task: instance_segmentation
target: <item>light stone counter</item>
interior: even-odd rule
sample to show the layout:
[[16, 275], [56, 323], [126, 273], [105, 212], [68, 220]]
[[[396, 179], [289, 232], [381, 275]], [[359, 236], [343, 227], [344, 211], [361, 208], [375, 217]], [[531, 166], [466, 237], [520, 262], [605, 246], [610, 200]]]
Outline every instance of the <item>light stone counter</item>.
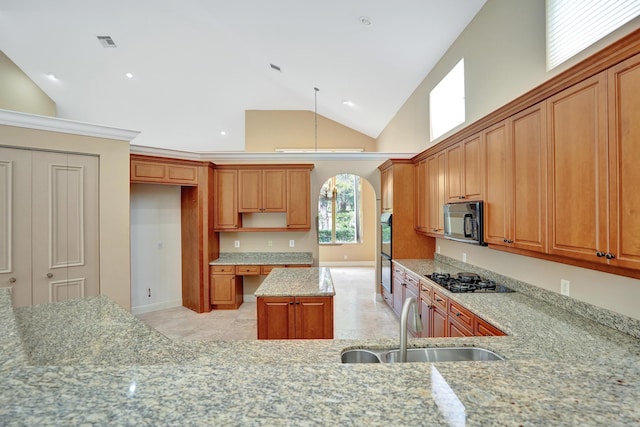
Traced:
[[257, 289], [254, 296], [258, 297], [299, 296], [334, 296], [335, 292], [329, 268], [325, 267], [315, 268], [275, 268], [271, 272]]
[[311, 252], [228, 252], [226, 253], [220, 253], [219, 258], [210, 262], [210, 265], [313, 265], [313, 257]]
[[[476, 337], [409, 340], [411, 346], [481, 345], [506, 357], [504, 362], [475, 362], [388, 364], [340, 364], [340, 352], [345, 348], [397, 346], [397, 340], [317, 340], [209, 342], [172, 341], [139, 323], [134, 317], [103, 297], [15, 310], [15, 321], [7, 294], [0, 288], [0, 319], [9, 332], [2, 332], [0, 383], [0, 425], [236, 425], [240, 426], [285, 425], [632, 425], [640, 425], [640, 340], [581, 316], [554, 303], [530, 296], [538, 292], [514, 281], [512, 287], [523, 286], [516, 294], [449, 295], [512, 334], [506, 337]], [[421, 260], [400, 260], [403, 265], [422, 275], [421, 269], [438, 268], [463, 271], [459, 266]], [[606, 313], [597, 315], [624, 324], [618, 328], [635, 331], [635, 321]], [[585, 314], [601, 311], [590, 308]]]

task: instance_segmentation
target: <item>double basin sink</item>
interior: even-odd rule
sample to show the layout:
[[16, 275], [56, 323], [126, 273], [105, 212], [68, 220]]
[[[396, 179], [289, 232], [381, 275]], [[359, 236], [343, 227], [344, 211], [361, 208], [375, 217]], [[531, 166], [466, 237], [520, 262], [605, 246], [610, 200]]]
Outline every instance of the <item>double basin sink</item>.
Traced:
[[[505, 359], [497, 354], [489, 350], [477, 347], [429, 347], [427, 348], [413, 348], [407, 349], [407, 362], [441, 362], [464, 361], [501, 361]], [[382, 350], [372, 349], [350, 349], [341, 352], [342, 363], [395, 363], [400, 362], [400, 349], [386, 349]]]

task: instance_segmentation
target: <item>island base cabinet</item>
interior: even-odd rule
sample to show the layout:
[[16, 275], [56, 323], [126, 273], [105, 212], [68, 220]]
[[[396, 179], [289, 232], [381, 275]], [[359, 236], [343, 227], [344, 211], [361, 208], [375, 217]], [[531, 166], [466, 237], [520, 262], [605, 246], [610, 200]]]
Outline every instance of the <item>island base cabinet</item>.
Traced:
[[333, 297], [258, 297], [257, 302], [257, 335], [258, 339], [333, 339]]

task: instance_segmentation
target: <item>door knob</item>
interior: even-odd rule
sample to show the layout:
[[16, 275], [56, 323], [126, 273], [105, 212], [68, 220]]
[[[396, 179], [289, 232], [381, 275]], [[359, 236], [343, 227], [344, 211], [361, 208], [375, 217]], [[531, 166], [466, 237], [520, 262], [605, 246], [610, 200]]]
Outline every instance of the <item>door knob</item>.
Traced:
[[18, 280], [14, 277], [10, 277], [12, 278], [9, 278], [9, 283], [14, 283]]
[[51, 273], [47, 273], [46, 277], [49, 278], [53, 278], [53, 274]]

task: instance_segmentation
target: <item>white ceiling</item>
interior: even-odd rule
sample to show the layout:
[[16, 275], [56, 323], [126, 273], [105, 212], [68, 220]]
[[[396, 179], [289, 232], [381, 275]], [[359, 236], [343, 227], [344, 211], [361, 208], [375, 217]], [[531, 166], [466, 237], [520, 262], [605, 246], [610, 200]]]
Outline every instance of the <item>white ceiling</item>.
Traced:
[[[142, 131], [134, 141], [137, 145], [199, 152], [244, 151], [244, 110], [314, 110], [314, 87], [320, 88], [317, 94], [317, 113], [375, 138], [382, 130], [486, 1], [484, 0], [197, 0], [0, 0], [0, 49], [57, 103], [58, 117]], [[118, 48], [105, 48], [96, 40], [99, 35], [110, 35]], [[373, 24], [365, 27], [359, 20], [367, 16]], [[274, 71], [269, 64], [281, 66], [281, 72]], [[59, 79], [52, 82], [47, 73], [52, 73]], [[124, 76], [126, 72], [134, 73], [133, 80]], [[353, 102], [352, 108], [342, 103], [347, 100]]]

